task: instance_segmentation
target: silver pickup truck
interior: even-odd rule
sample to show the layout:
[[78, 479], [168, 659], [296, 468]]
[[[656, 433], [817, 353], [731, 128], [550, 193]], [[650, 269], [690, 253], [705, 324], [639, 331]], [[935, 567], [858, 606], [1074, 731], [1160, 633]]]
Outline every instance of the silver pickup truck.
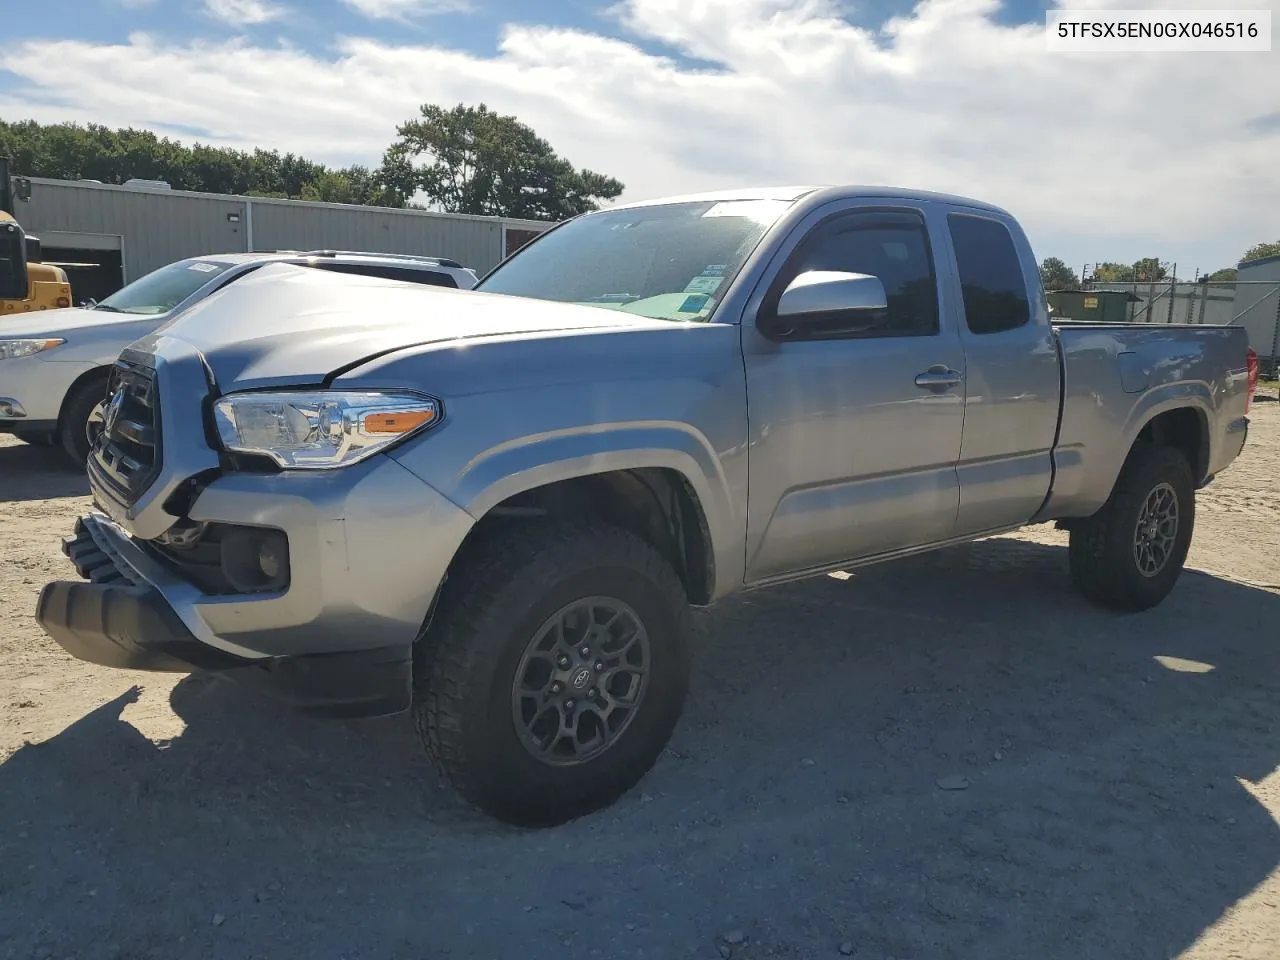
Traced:
[[583, 215], [542, 235], [465, 293], [267, 265], [122, 354], [88, 470], [98, 510], [82, 518], [64, 548], [85, 581], [48, 583], [39, 598], [38, 621], [63, 648], [91, 663], [136, 669], [221, 671], [313, 711], [352, 716], [412, 710], [425, 747], [466, 799], [512, 823], [553, 824], [609, 804], [639, 781], [664, 748], [682, 710], [689, 668], [689, 610], [742, 590], [895, 558], [1050, 520], [1070, 530], [1070, 572], [1084, 596], [1118, 610], [1139, 611], [1161, 602], [1178, 580], [1192, 535], [1196, 493], [1242, 451], [1251, 386], [1244, 331], [1232, 328], [1050, 323], [1032, 251], [1016, 220], [1000, 209], [963, 198], [900, 190], [852, 187], [747, 191], [634, 204]]

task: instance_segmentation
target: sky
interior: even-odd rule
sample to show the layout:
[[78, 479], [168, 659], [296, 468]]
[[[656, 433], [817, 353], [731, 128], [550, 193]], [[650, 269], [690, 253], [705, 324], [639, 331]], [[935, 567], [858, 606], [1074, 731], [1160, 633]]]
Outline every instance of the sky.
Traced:
[[[1179, 277], [1232, 264], [1255, 242], [1280, 240], [1280, 43], [1269, 53], [1048, 53], [1042, 0], [663, 0], [58, 0], [56, 7], [33, 0], [0, 0], [0, 117], [143, 127], [187, 141], [291, 151], [334, 165], [377, 165], [396, 128], [424, 103], [484, 103], [529, 124], [575, 165], [617, 176], [629, 200], [740, 186], [809, 183], [883, 184], [957, 193], [1000, 204], [1023, 221], [1039, 257], [1059, 256], [1071, 265], [1154, 256], [1177, 263]], [[1063, 0], [1065, 8], [1166, 8], [1176, 0]], [[1280, 9], [1280, 0], [1192, 0], [1196, 9]]]

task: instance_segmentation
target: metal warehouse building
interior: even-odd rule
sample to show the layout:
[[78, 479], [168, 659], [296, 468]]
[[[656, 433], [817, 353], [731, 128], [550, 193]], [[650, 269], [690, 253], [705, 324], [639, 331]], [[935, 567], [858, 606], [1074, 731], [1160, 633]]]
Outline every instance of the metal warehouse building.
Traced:
[[63, 264], [69, 274], [76, 303], [91, 297], [99, 299], [156, 268], [182, 258], [224, 252], [335, 249], [418, 254], [452, 258], [482, 274], [552, 223], [396, 209], [179, 191], [152, 186], [119, 186], [31, 177], [29, 200], [17, 204], [16, 216], [25, 229], [41, 239], [44, 261]]
[[1238, 323], [1248, 330], [1250, 344], [1271, 370], [1275, 369], [1280, 357], [1280, 256], [1272, 256], [1239, 263], [1234, 308]]

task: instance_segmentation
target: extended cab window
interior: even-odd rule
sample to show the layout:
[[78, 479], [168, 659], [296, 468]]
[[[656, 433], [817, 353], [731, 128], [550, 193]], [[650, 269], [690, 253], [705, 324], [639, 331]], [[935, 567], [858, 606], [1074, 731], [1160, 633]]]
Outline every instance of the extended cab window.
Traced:
[[1030, 307], [1022, 265], [1006, 225], [994, 220], [970, 215], [950, 214], [947, 219], [956, 256], [968, 329], [975, 334], [989, 334], [1015, 329], [1029, 323]]
[[810, 271], [836, 271], [866, 274], [879, 278], [886, 293], [887, 315], [873, 319], [865, 331], [854, 334], [864, 337], [926, 336], [936, 334], [939, 328], [936, 278], [925, 224], [920, 214], [904, 211], [875, 211], [841, 216], [817, 228], [792, 257], [784, 274], [783, 285], [802, 273]]

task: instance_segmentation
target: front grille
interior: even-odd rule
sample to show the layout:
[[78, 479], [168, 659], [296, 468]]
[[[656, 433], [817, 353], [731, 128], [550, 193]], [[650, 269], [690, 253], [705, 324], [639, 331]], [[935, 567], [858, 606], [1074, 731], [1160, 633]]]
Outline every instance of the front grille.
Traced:
[[90, 454], [89, 467], [91, 474], [123, 503], [131, 507], [158, 476], [161, 463], [160, 413], [154, 368], [121, 357], [114, 366], [108, 385], [103, 429]]

